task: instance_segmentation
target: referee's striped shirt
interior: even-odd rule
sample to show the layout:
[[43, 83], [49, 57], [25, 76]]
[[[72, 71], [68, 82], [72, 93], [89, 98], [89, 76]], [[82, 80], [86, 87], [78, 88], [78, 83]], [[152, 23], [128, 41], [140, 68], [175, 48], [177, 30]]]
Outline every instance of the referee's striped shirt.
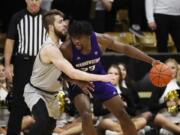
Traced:
[[36, 14], [35, 15], [30, 13], [26, 10], [22, 10], [14, 15], [11, 20], [7, 35], [7, 38], [13, 39], [13, 40], [17, 41], [16, 52], [17, 53], [21, 55], [36, 56], [41, 46], [45, 40], [46, 38], [46, 31], [42, 23], [42, 16], [45, 11], [41, 10]]

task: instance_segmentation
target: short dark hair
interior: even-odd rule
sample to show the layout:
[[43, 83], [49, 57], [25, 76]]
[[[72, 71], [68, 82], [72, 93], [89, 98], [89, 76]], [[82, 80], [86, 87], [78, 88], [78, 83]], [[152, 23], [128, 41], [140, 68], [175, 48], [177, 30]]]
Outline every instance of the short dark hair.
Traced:
[[69, 30], [69, 35], [73, 37], [76, 36], [87, 35], [91, 35], [92, 31], [93, 33], [93, 28], [91, 24], [89, 22], [85, 21], [74, 21], [70, 24], [69, 28], [68, 32]]
[[54, 17], [56, 15], [60, 15], [58, 16], [64, 17], [63, 11], [62, 13], [61, 11], [56, 9], [52, 9], [52, 10], [46, 12], [43, 16], [43, 24], [46, 29], [47, 30], [48, 30], [48, 26], [49, 24], [53, 24], [55, 20]]

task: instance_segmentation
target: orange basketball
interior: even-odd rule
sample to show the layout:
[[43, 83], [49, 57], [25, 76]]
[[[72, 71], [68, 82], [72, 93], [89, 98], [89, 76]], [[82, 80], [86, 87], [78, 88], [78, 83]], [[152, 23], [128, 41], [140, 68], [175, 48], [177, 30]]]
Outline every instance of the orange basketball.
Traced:
[[159, 64], [154, 66], [153, 66], [150, 71], [149, 76], [151, 81], [153, 85], [159, 87], [163, 87], [167, 85], [170, 81], [172, 78], [172, 72], [171, 70], [167, 65], [163, 64]]

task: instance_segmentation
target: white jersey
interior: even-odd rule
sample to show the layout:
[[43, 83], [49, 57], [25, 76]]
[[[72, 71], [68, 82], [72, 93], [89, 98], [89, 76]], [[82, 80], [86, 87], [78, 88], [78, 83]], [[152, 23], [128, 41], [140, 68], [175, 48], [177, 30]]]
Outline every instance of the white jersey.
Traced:
[[[59, 107], [59, 102], [57, 98], [56, 97], [58, 93], [58, 91], [60, 91], [62, 87], [62, 84], [58, 79], [60, 76], [62, 72], [57, 69], [53, 64], [46, 64], [41, 61], [40, 54], [38, 54], [35, 61], [32, 74], [30, 81], [25, 87], [24, 94], [24, 98], [27, 105], [32, 112], [32, 110], [34, 105], [41, 99], [45, 102], [48, 112], [49, 116], [55, 119], [57, 119], [61, 113], [61, 111]], [[52, 39], [48, 39], [44, 44], [42, 47], [44, 47], [50, 45], [56, 45], [50, 40]]]
[[[52, 63], [48, 64], [46, 64], [41, 61], [40, 54], [38, 54], [35, 61], [32, 74], [30, 81], [32, 85], [42, 90], [50, 92], [57, 92], [62, 87], [62, 83], [58, 80], [62, 72], [57, 69]], [[43, 47], [48, 46], [54, 45], [54, 43], [49, 39], [44, 43]]]

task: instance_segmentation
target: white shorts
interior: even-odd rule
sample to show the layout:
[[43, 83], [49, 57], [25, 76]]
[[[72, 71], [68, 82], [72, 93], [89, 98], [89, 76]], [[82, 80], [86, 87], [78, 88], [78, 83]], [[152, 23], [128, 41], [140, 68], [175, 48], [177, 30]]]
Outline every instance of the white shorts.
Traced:
[[34, 105], [38, 103], [37, 102], [41, 99], [45, 102], [48, 112], [50, 118], [51, 117], [55, 119], [59, 118], [59, 117], [61, 113], [59, 107], [58, 100], [56, 99], [56, 95], [58, 94], [48, 94], [44, 92], [40, 91], [33, 87], [29, 84], [26, 84], [24, 92], [24, 95], [25, 101], [30, 110], [32, 111]]

